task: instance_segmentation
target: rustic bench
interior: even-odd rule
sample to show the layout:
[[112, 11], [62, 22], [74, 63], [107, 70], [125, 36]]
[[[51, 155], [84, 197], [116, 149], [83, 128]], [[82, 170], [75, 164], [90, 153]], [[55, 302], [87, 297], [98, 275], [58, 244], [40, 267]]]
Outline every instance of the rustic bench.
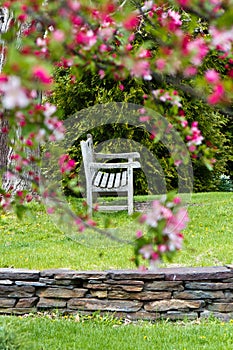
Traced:
[[[108, 193], [114, 192], [118, 194], [121, 193], [127, 193], [127, 205], [101, 205], [97, 208], [100, 210], [127, 210], [130, 216], [133, 212], [133, 169], [141, 167], [140, 162], [133, 160], [141, 157], [140, 156], [139, 152], [107, 154], [94, 152], [92, 135], [88, 134], [86, 141], [81, 141], [81, 148], [84, 166], [84, 169], [86, 181], [86, 193], [88, 209], [90, 215], [92, 214], [93, 204], [93, 194], [98, 193]], [[107, 162], [110, 160], [118, 160], [117, 162]], [[120, 162], [119, 160], [126, 160], [128, 161]], [[100, 158], [101, 162], [98, 161]]]

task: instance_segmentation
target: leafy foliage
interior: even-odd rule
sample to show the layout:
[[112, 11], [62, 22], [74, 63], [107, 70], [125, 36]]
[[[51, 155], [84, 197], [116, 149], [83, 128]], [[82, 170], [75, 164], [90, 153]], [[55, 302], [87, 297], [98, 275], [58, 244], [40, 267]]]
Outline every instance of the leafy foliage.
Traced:
[[[78, 80], [73, 80], [72, 69], [64, 69], [58, 68], [55, 72], [55, 88], [51, 96], [49, 96], [49, 101], [57, 105], [60, 118], [65, 119], [70, 116], [81, 110], [97, 104], [104, 104], [110, 102], [128, 102], [140, 105], [144, 104], [144, 98], [148, 91], [148, 84], [135, 79], [127, 80], [122, 82], [123, 89], [120, 88], [120, 83], [110, 79], [101, 79], [98, 75], [89, 73], [84, 75]], [[213, 171], [208, 170], [201, 160], [193, 158], [194, 178], [194, 191], [212, 191], [217, 189], [216, 175], [226, 171], [230, 145], [229, 144], [229, 136], [224, 129], [227, 122], [227, 118], [216, 112], [202, 101], [194, 101], [183, 94], [183, 102], [186, 119], [190, 122], [197, 120], [205, 140], [206, 144], [215, 148], [217, 161]], [[125, 124], [110, 124], [89, 130], [92, 134], [94, 139], [95, 145], [102, 142], [119, 138], [132, 139], [147, 148], [149, 152], [152, 152], [159, 161], [162, 168], [165, 174], [167, 189], [170, 190], [177, 188], [177, 176], [175, 168], [171, 164], [169, 160], [169, 154], [165, 147], [160, 143], [156, 143], [151, 139], [150, 135], [146, 130]], [[136, 194], [157, 193], [152, 191], [148, 187], [145, 176], [141, 170], [135, 170], [135, 186]], [[85, 139], [87, 135], [82, 135], [72, 147], [69, 151], [70, 156], [75, 159], [77, 164], [76, 173], [77, 175], [82, 161], [79, 143], [81, 139]], [[158, 170], [148, 163], [148, 167], [151, 172], [151, 176], [155, 176]], [[66, 178], [63, 182], [64, 189], [67, 194], [72, 193], [67, 189], [68, 179]], [[163, 113], [167, 114], [167, 118], [174, 122], [170, 116], [166, 108]], [[151, 84], [156, 85], [152, 80]], [[166, 84], [161, 86], [166, 88]], [[150, 108], [155, 108], [152, 104]], [[75, 176], [73, 171], [71, 176]], [[111, 150], [111, 142], [109, 146]]]

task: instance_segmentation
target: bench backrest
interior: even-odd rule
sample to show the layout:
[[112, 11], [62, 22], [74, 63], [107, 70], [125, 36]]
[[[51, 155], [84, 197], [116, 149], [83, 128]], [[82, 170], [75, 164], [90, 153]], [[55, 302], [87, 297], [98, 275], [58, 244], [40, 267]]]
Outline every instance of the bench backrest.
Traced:
[[85, 141], [81, 141], [81, 149], [84, 166], [85, 175], [87, 180], [89, 180], [91, 179], [90, 166], [90, 162], [91, 164], [94, 160], [94, 156], [93, 143], [92, 135], [88, 134], [87, 136], [87, 140]]

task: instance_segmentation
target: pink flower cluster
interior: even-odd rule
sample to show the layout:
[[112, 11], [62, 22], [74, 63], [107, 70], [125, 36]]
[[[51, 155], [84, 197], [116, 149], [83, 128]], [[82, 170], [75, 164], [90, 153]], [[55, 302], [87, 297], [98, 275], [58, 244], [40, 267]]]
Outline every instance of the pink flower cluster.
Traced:
[[2, 94], [2, 103], [3, 107], [7, 109], [24, 108], [28, 106], [30, 101], [30, 100], [26, 91], [22, 86], [21, 81], [22, 80], [18, 77], [13, 75], [9, 76], [1, 75], [0, 78], [0, 94]]
[[161, 200], [155, 200], [152, 204], [152, 208], [147, 214], [143, 214], [140, 219], [140, 222], [146, 225], [147, 231], [144, 235], [142, 231], [137, 232], [137, 238], [135, 242], [135, 254], [136, 262], [138, 265], [140, 256], [144, 259], [149, 261], [150, 267], [152, 267], [158, 262], [164, 259], [170, 260], [172, 258], [176, 251], [182, 248], [183, 237], [182, 230], [184, 230], [189, 220], [187, 214], [187, 210], [181, 207], [181, 201], [179, 197], [168, 198], [168, 196], [164, 196]]
[[166, 91], [162, 89], [152, 90], [152, 95], [157, 99], [158, 99], [163, 102], [166, 102], [173, 106], [181, 107], [181, 99], [176, 90], [170, 91]]
[[182, 24], [181, 17], [179, 13], [173, 10], [170, 9], [166, 12], [162, 12], [160, 19], [159, 19], [162, 26], [167, 27], [168, 30], [170, 31], [174, 31], [179, 28]]
[[62, 174], [69, 172], [75, 167], [75, 161], [68, 156], [70, 155], [65, 154], [60, 156], [59, 161], [60, 170]]
[[200, 145], [204, 139], [204, 138], [201, 133], [200, 129], [198, 127], [198, 122], [196, 121], [191, 123], [190, 134], [186, 136], [187, 142], [188, 140], [187, 144], [190, 152], [194, 152], [196, 150], [196, 146]]

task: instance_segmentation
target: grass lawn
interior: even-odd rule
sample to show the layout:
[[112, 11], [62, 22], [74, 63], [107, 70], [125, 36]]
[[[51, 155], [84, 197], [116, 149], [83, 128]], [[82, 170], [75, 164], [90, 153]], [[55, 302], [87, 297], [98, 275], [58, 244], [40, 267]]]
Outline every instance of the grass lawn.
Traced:
[[[0, 216], [0, 267], [8, 267], [36, 269], [59, 268], [70, 268], [80, 270], [93, 270], [135, 268], [131, 260], [132, 254], [132, 248], [130, 244], [120, 244], [92, 231], [84, 231], [84, 233], [76, 233], [67, 225], [65, 233], [51, 220], [51, 216], [47, 215], [43, 206], [36, 204], [30, 204], [31, 210], [22, 220], [17, 220], [13, 214], [9, 214]], [[174, 261], [174, 265], [193, 266], [201, 266], [229, 264], [233, 262], [232, 236], [233, 230], [233, 217], [232, 213], [233, 201], [233, 193], [202, 193], [193, 195], [188, 205], [190, 221], [187, 228], [184, 232], [185, 240], [183, 250], [177, 254]], [[132, 240], [138, 225], [137, 221], [134, 217], [130, 217], [124, 212], [116, 213], [97, 213], [95, 219], [101, 228], [107, 223], [114, 234], [119, 234], [121, 238]]]
[[[129, 323], [125, 320], [117, 320], [109, 316], [100, 317], [99, 315], [85, 317], [48, 315], [26, 317], [0, 316], [0, 350], [73, 350], [96, 350], [100, 349], [145, 350], [149, 349], [164, 350], [199, 350], [203, 349], [220, 350], [233, 350], [233, 320], [228, 323], [223, 323], [213, 319], [188, 322], [174, 322], [161, 321], [154, 323], [145, 322]], [[0, 220], [0, 267], [21, 267], [33, 269], [41, 269], [66, 267], [80, 270], [122, 268], [135, 268], [130, 259], [132, 252], [131, 246], [127, 244], [118, 244], [88, 230], [83, 234], [77, 234], [68, 228], [65, 233], [56, 226], [41, 205], [30, 204], [31, 210], [21, 221], [16, 219], [13, 214], [1, 215]], [[193, 195], [188, 207], [190, 222], [185, 232], [185, 241], [184, 248], [176, 257], [174, 264], [186, 266], [221, 265], [233, 262], [232, 238], [233, 226], [232, 213], [233, 193], [203, 193]], [[101, 228], [107, 223], [114, 234], [117, 226], [122, 238], [133, 239], [137, 224], [136, 218], [128, 217], [126, 213], [105, 214], [98, 213], [95, 218]], [[145, 200], [144, 197], [137, 200]]]
[[[217, 320], [185, 322], [178, 322], [174, 323], [165, 321], [154, 323], [155, 324], [145, 322], [129, 323], [122, 321], [99, 317], [88, 320], [83, 320], [76, 317], [70, 318], [59, 317], [51, 318], [50, 316], [36, 317], [2, 317], [0, 319], [0, 349], [41, 350], [116, 350], [120, 349], [127, 350], [149, 350], [153, 349], [160, 350], [199, 350], [203, 349], [210, 350], [232, 350], [233, 346], [233, 322], [223, 323]], [[1, 335], [8, 331], [8, 340], [12, 336], [13, 340], [7, 342], [12, 344], [19, 342], [21, 347], [1, 347]]]

